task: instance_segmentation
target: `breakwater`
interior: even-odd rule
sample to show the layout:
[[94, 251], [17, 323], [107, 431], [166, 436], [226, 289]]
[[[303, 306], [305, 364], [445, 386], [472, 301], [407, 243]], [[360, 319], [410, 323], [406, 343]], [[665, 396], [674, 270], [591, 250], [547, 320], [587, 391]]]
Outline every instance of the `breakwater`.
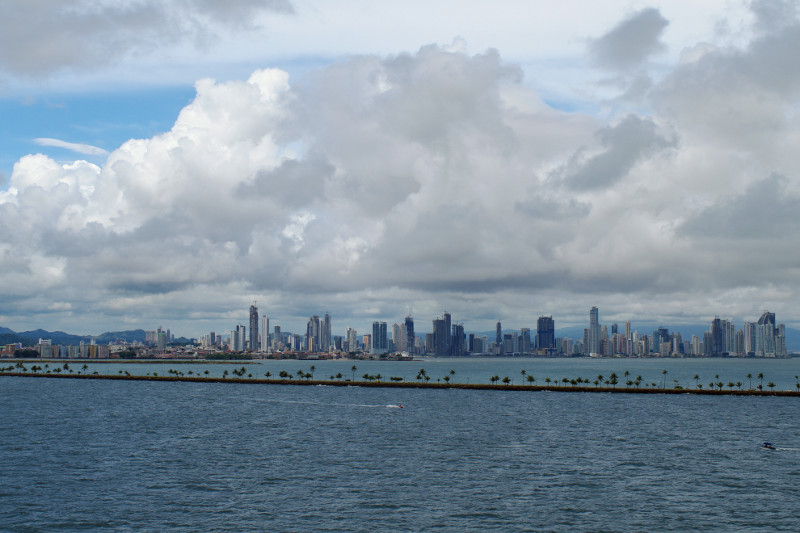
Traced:
[[94, 374], [57, 374], [22, 372], [0, 372], [0, 377], [12, 377], [62, 379], [90, 379], [136, 381], [149, 381], [267, 385], [383, 388], [484, 390], [531, 392], [599, 393], [630, 394], [682, 394], [724, 396], [763, 396], [800, 397], [800, 391], [786, 390], [759, 390], [755, 389], [731, 390], [694, 389], [684, 388], [650, 388], [622, 387], [534, 385], [421, 382], [401, 381], [380, 381], [376, 380], [364, 381], [337, 380], [275, 379], [249, 378], [230, 378], [187, 376], [149, 376]]

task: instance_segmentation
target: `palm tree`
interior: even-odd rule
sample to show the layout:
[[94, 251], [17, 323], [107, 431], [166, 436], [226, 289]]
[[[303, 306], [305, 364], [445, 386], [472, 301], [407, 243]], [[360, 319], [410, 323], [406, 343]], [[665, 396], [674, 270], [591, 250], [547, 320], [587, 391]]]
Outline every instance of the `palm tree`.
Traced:
[[604, 379], [604, 376], [601, 374], [600, 373], [597, 377], [597, 381], [601, 383], [603, 383]]
[[268, 381], [272, 375], [272, 373], [268, 371], [265, 373], [265, 377], [266, 377]]
[[[535, 380], [534, 376], [529, 374], [526, 379], [531, 387], [535, 381]], [[798, 387], [799, 389], [800, 387], [800, 386]]]
[[451, 369], [449, 373], [452, 379], [454, 380], [454, 375], [456, 374], [455, 370]]
[[351, 368], [353, 378], [352, 379], [354, 382], [354, 376], [357, 369], [357, 366], [354, 364]]
[[335, 377], [336, 377], [337, 380], [341, 380], [343, 376], [341, 372], [337, 373]]
[[697, 374], [695, 374], [693, 378], [696, 382], [696, 387], [699, 383], [699, 375]]
[[229, 374], [229, 372], [226, 368], [226, 370], [224, 370], [223, 375], [223, 379], [226, 379]]
[[208, 376], [210, 372], [208, 372], [210, 371], [206, 369], [204, 372], [205, 375]]
[[643, 379], [641, 375], [637, 375], [637, 376], [634, 382], [637, 388], [638, 389]]
[[774, 390], [775, 384], [773, 382], [769, 382], [768, 385], [768, 387], [772, 390]]
[[753, 374], [749, 373], [745, 376], [748, 378], [749, 382], [749, 390], [752, 390], [752, 375]]
[[613, 371], [609, 378], [609, 382], [615, 389], [617, 382], [618, 384], [618, 376]]
[[630, 382], [628, 379], [628, 378], [630, 374], [628, 370], [627, 369], [624, 373], [624, 376], [626, 380], [626, 389], [630, 383]]
[[545, 381], [547, 385], [548, 386], [549, 386], [551, 382], [551, 378], [547, 377], [546, 376]]
[[522, 383], [524, 386], [524, 382], [527, 371], [523, 369], [519, 371], [522, 377]]
[[85, 374], [88, 369], [89, 368], [87, 364], [84, 364], [82, 367], [82, 369], [84, 372]]
[[737, 381], [736, 385], [739, 391], [743, 390], [742, 389], [742, 383], [741, 381]]
[[666, 387], [666, 376], [668, 372], [665, 368], [663, 371], [662, 369], [663, 380], [662, 389], [665, 389]]
[[507, 385], [511, 382], [511, 379], [507, 376], [503, 378], [502, 382]]
[[499, 377], [495, 375], [494, 375], [490, 377], [490, 381], [493, 386], [499, 379]]
[[449, 375], [445, 375], [443, 378], [445, 382], [449, 384], [450, 378], [450, 376]]
[[763, 377], [764, 379], [763, 373], [759, 373], [757, 376], [757, 377], [760, 381], [759, 390], [763, 390]]

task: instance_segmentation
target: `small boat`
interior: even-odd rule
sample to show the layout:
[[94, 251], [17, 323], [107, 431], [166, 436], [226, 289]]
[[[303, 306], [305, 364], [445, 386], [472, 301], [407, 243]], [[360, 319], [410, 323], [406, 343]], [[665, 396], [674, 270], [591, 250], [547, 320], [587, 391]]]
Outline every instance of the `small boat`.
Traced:
[[772, 443], [768, 442], [764, 442], [762, 446], [762, 448], [769, 450], [776, 450], [776, 448]]

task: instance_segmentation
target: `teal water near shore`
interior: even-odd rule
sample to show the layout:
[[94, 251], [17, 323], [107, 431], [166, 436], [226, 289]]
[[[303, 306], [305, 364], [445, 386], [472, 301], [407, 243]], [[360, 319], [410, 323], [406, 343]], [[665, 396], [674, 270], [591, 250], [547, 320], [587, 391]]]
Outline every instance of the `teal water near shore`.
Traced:
[[[510, 394], [496, 391], [341, 388], [337, 387], [245, 386], [235, 384], [15, 378], [0, 376], [2, 479], [0, 486], [0, 521], [7, 530], [64, 531], [106, 530], [349, 531], [796, 531], [800, 529], [800, 398], [669, 395], [565, 394], [550, 393]], [[778, 445], [774, 452], [759, 448], [765, 439]], [[431, 375], [440, 367], [427, 365]]]
[[[724, 390], [730, 390], [728, 383], [733, 383], [735, 389], [757, 388], [760, 383], [766, 391], [770, 382], [775, 384], [774, 390], [796, 390], [800, 371], [800, 358], [780, 359], [751, 359], [714, 358], [669, 359], [520, 358], [431, 358], [415, 361], [321, 360], [263, 360], [208, 364], [165, 361], [133, 364], [112, 362], [104, 363], [87, 362], [86, 372], [106, 374], [129, 373], [133, 375], [170, 375], [169, 369], [185, 374], [222, 377], [226, 370], [232, 378], [234, 370], [245, 368], [245, 377], [250, 374], [255, 378], [265, 378], [268, 371], [271, 379], [278, 379], [282, 370], [296, 377], [298, 371], [313, 373], [314, 379], [326, 380], [341, 374], [341, 379], [362, 380], [364, 374], [381, 376], [385, 380], [395, 377], [414, 382], [420, 369], [424, 369], [431, 382], [443, 381], [446, 376], [456, 383], [490, 383], [491, 376], [508, 377], [513, 384], [528, 384], [527, 375], [533, 375], [536, 385], [544, 385], [547, 378], [563, 384], [562, 379], [586, 378], [592, 383], [601, 374], [606, 381], [613, 372], [618, 376], [618, 387], [625, 387], [625, 381], [642, 377], [641, 387], [697, 388], [698, 383], [707, 390], [710, 383], [722, 382]], [[82, 372], [83, 362], [68, 362], [73, 372]], [[47, 361], [51, 368], [63, 366], [64, 361]], [[43, 362], [25, 364], [43, 366]], [[762, 381], [757, 378], [759, 373], [764, 374]]]

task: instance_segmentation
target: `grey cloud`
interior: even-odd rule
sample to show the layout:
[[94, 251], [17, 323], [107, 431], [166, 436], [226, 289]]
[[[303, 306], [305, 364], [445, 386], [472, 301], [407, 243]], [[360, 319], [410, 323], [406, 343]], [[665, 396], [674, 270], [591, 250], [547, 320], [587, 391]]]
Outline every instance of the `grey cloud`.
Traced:
[[627, 71], [638, 67], [642, 64], [653, 54], [665, 50], [665, 45], [659, 40], [663, 31], [669, 23], [656, 8], [647, 8], [635, 13], [621, 22], [606, 34], [589, 42], [589, 53], [598, 66], [615, 71]]
[[754, 29], [758, 32], [765, 35], [770, 34], [783, 29], [797, 20], [798, 10], [795, 0], [752, 0], [749, 5], [749, 9], [753, 12], [755, 19]]
[[588, 190], [606, 188], [624, 178], [637, 162], [666, 149], [676, 146], [676, 140], [665, 137], [659, 132], [656, 124], [650, 119], [629, 115], [618, 124], [601, 130], [596, 135], [600, 145], [604, 150], [596, 155], [587, 155], [587, 149], [583, 148], [576, 151], [565, 166], [554, 173], [555, 178], [561, 180], [571, 189]]
[[292, 13], [293, 7], [289, 0], [203, 0], [198, 2], [186, 0], [144, 0], [136, 2], [97, 2], [89, 0], [74, 0], [70, 2], [57, 2], [22, 0], [7, 0], [0, 4], [0, 69], [16, 74], [40, 76], [65, 68], [89, 69], [111, 63], [132, 53], [148, 53], [161, 47], [186, 42], [202, 45], [214, 39], [220, 29], [226, 27], [240, 29], [251, 27], [255, 16], [261, 12]]
[[242, 197], [250, 197], [254, 195], [268, 200], [275, 205], [282, 205], [291, 208], [298, 208], [309, 204], [323, 197], [325, 193], [325, 183], [333, 175], [335, 168], [328, 162], [321, 158], [312, 156], [301, 160], [287, 160], [274, 170], [259, 172], [253, 183], [240, 184], [238, 192]]
[[788, 179], [778, 174], [773, 174], [762, 180], [755, 182], [739, 195], [729, 199], [723, 199], [686, 220], [679, 228], [678, 235], [707, 243], [725, 241], [729, 247], [730, 241], [741, 241], [761, 242], [771, 246], [781, 246], [777, 243], [786, 236], [800, 234], [800, 220], [797, 215], [800, 211], [800, 197], [787, 190]]

